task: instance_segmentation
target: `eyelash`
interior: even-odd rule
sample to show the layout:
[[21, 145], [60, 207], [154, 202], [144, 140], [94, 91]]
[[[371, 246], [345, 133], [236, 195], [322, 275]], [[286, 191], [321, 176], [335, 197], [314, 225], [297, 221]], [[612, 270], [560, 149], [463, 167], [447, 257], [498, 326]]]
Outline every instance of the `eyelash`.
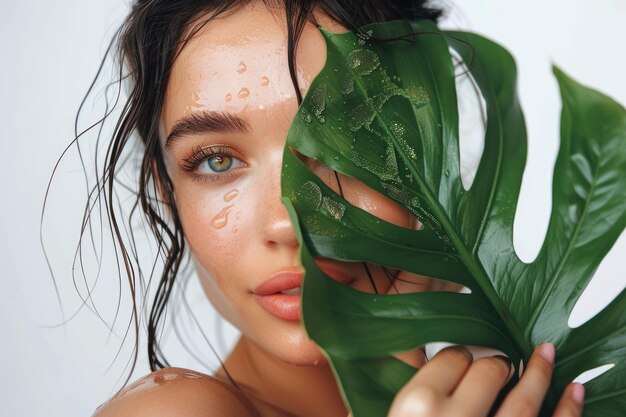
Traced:
[[221, 156], [231, 157], [240, 161], [238, 158], [234, 157], [232, 151], [227, 147], [220, 145], [216, 146], [201, 147], [199, 146], [193, 148], [192, 154], [188, 157], [183, 159], [179, 166], [181, 170], [191, 175], [193, 180], [198, 181], [205, 181], [210, 180], [215, 182], [230, 178], [234, 173], [234, 169], [232, 168], [221, 173], [207, 174], [199, 174], [195, 173], [200, 164], [214, 157]]

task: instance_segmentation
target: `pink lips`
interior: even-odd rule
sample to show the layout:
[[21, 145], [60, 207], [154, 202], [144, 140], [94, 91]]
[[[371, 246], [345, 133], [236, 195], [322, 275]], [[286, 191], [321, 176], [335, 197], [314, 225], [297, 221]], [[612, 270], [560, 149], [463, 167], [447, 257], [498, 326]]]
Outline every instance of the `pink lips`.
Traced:
[[258, 286], [254, 291], [255, 294], [260, 295], [269, 295], [277, 293], [281, 291], [301, 287], [304, 274], [303, 272], [295, 272], [284, 271], [275, 274]]
[[[287, 271], [283, 271], [275, 274], [255, 288], [254, 293], [254, 297], [261, 307], [276, 317], [288, 321], [300, 321], [300, 313], [301, 295], [297, 294], [282, 294], [281, 291], [297, 288], [302, 286], [302, 280], [305, 272]], [[335, 280], [344, 284], [348, 284], [354, 281], [350, 276], [331, 265], [317, 259], [316, 262], [322, 271]]]
[[273, 275], [254, 290], [254, 298], [261, 307], [271, 314], [280, 319], [288, 321], [300, 321], [300, 309], [301, 299], [299, 294], [282, 294], [280, 291], [301, 287], [304, 274], [303, 272], [282, 271]]

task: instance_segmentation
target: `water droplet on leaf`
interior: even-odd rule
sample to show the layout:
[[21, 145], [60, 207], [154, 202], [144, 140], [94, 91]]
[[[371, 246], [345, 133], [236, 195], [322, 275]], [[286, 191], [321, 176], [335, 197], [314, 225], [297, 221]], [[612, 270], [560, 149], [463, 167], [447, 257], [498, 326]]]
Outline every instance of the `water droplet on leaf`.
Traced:
[[349, 53], [347, 57], [347, 62], [349, 67], [353, 69], [360, 75], [368, 75], [374, 71], [380, 64], [379, 58], [374, 52], [367, 50], [362, 49], [358, 49]]
[[322, 194], [321, 189], [318, 184], [312, 181], [306, 181], [300, 188], [297, 194], [303, 201], [307, 202], [313, 206], [315, 210], [318, 210], [322, 200]]
[[322, 202], [322, 207], [337, 221], [341, 220], [345, 212], [345, 206], [333, 200], [328, 197], [323, 197]]

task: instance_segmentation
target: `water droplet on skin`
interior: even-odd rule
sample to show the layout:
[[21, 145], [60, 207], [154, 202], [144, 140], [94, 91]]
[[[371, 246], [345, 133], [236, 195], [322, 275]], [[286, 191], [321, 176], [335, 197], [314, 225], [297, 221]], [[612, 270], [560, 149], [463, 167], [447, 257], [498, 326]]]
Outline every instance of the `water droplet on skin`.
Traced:
[[238, 93], [238, 98], [243, 99], [249, 96], [249, 90], [245, 87], [242, 87]]
[[260, 81], [261, 86], [268, 86], [269, 84], [269, 78], [267, 76], [263, 76], [261, 79], [261, 83]]
[[225, 207], [216, 215], [211, 219], [211, 224], [214, 228], [219, 229], [220, 229], [226, 226], [228, 221], [228, 216], [230, 211], [234, 205], [232, 204]]
[[239, 195], [239, 191], [237, 189], [233, 189], [225, 194], [223, 198], [225, 202], [229, 202]]
[[245, 72], [247, 68], [246, 64], [242, 61], [240, 61], [239, 65], [238, 63], [237, 71], [240, 75], [241, 74]]
[[227, 95], [226, 93], [225, 100], [226, 102], [230, 102], [232, 99], [232, 94], [228, 93]]

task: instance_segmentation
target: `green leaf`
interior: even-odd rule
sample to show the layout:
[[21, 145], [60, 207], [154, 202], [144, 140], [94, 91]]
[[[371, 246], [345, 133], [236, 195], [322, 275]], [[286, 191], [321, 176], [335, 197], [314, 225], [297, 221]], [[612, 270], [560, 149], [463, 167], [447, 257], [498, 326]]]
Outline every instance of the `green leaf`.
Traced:
[[[347, 404], [356, 417], [385, 416], [395, 394], [416, 370], [391, 355], [435, 341], [494, 347], [506, 353], [516, 364], [529, 359], [535, 345], [550, 341], [558, 348], [555, 374], [541, 415], [550, 415], [564, 387], [582, 372], [609, 363], [614, 368], [586, 384], [585, 416], [622, 416], [626, 402], [626, 290], [596, 316], [576, 329], [566, 324], [572, 309], [602, 260], [626, 226], [626, 110], [616, 102], [594, 90], [582, 86], [554, 67], [563, 100], [560, 149], [554, 171], [552, 213], [545, 241], [535, 261], [527, 264], [518, 259], [513, 246], [513, 224], [526, 156], [526, 128], [516, 92], [515, 60], [504, 48], [474, 33], [442, 32], [429, 20], [378, 23], [361, 29], [373, 37], [369, 41], [354, 33], [334, 34], [321, 30], [327, 45], [327, 62], [312, 83], [288, 134], [283, 163], [283, 200], [290, 212], [301, 243], [301, 260], [307, 272], [302, 295], [302, 320], [308, 335], [322, 347], [332, 366]], [[314, 256], [371, 263], [459, 283], [471, 289], [471, 294], [433, 292], [395, 295], [363, 294], [324, 276], [313, 260]], [[465, 191], [460, 178], [458, 118], [454, 66], [450, 48], [465, 62], [485, 102], [487, 119], [484, 151], [471, 187]], [[386, 222], [349, 203], [318, 178], [294, 152], [313, 158], [344, 175], [353, 177], [407, 209], [424, 224], [421, 230], [408, 230]]]

